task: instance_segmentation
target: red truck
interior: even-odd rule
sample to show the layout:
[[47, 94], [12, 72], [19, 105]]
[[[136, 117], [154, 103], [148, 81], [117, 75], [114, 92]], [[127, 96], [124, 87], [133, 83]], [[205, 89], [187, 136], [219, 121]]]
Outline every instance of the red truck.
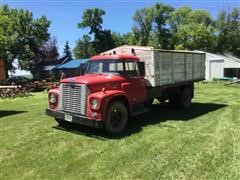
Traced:
[[83, 76], [74, 77], [61, 80], [59, 88], [52, 89], [48, 92], [49, 106], [46, 110], [46, 114], [53, 117], [59, 124], [69, 122], [100, 128], [104, 128], [109, 133], [115, 134], [123, 131], [126, 126], [129, 117], [141, 114], [148, 111], [151, 104], [155, 98], [162, 102], [168, 100], [172, 107], [186, 109], [190, 106], [191, 100], [194, 96], [194, 82], [199, 81], [204, 79], [205, 60], [205, 54], [186, 51], [167, 51], [151, 49], [147, 50], [127, 48], [132, 54], [134, 50], [134, 55], [126, 54], [119, 54], [115, 51], [112, 52], [113, 55], [98, 55], [91, 58], [88, 65], [86, 72]]

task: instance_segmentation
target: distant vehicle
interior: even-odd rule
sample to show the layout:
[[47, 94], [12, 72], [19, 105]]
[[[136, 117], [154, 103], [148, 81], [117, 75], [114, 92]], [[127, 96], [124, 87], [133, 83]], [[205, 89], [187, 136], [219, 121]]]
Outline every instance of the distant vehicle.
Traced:
[[174, 51], [158, 50], [130, 49], [130, 52], [134, 52], [134, 55], [125, 54], [105, 55], [98, 55], [91, 58], [86, 71], [84, 75], [70, 78], [62, 79], [59, 87], [52, 89], [48, 92], [49, 107], [46, 111], [46, 114], [55, 118], [58, 123], [71, 122], [95, 127], [99, 128], [104, 127], [107, 132], [114, 134], [122, 132], [127, 124], [128, 118], [148, 111], [155, 97], [162, 102], [168, 100], [171, 106], [175, 108], [187, 109], [191, 105], [191, 101], [194, 96], [194, 82], [204, 80], [205, 72], [205, 54], [188, 51]]
[[31, 80], [23, 76], [15, 76], [11, 77], [7, 79], [5, 84], [8, 85], [25, 85], [30, 83], [31, 81]]

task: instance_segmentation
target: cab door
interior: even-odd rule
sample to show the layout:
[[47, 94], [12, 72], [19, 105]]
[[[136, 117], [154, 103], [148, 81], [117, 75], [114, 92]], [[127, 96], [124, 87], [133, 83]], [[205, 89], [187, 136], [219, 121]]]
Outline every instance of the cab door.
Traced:
[[144, 77], [141, 77], [140, 74], [138, 65], [137, 61], [126, 61], [125, 64], [125, 74], [128, 82], [126, 88], [126, 89], [131, 106], [132, 105], [142, 103], [146, 100], [147, 93], [146, 84]]

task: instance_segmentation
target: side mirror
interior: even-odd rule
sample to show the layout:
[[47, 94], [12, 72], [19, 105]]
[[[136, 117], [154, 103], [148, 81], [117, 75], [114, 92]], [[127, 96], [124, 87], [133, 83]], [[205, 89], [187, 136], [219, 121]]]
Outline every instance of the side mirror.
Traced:
[[140, 72], [140, 76], [145, 76], [145, 62], [138, 62], [139, 72]]

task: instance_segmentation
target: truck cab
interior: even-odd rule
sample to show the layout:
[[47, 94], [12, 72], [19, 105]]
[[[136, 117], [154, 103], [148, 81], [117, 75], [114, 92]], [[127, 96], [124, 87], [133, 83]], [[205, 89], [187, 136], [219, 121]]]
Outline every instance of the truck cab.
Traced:
[[91, 58], [88, 64], [87, 69], [84, 75], [71, 78], [64, 79], [60, 81], [60, 86], [54, 89], [52, 89], [48, 92], [49, 106], [46, 110], [46, 114], [55, 118], [56, 121], [60, 124], [65, 123], [66, 121], [95, 127], [99, 128], [104, 127], [107, 132], [114, 134], [121, 132], [125, 128], [129, 116], [135, 114], [139, 109], [144, 110], [144, 104], [147, 100], [147, 88], [146, 81], [144, 78], [145, 73], [144, 68], [144, 63], [140, 61], [138, 57], [131, 55], [98, 55]]

